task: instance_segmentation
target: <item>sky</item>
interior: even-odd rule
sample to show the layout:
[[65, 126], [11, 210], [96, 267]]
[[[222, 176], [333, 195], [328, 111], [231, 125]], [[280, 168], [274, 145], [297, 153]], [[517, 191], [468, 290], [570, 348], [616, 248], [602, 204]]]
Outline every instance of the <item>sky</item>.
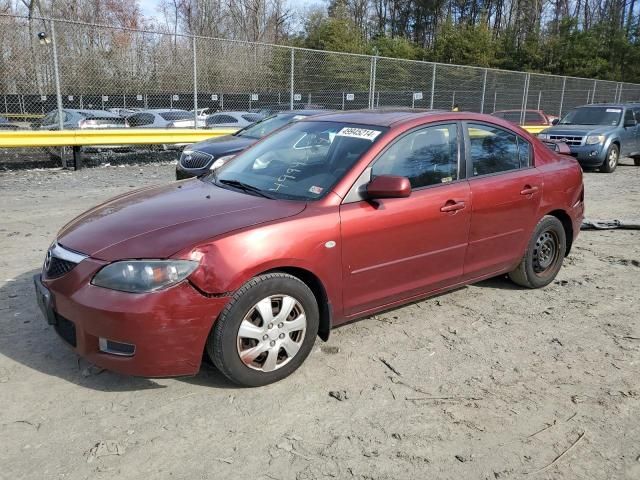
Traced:
[[[161, 1], [162, 0], [138, 0], [143, 14], [148, 17], [152, 17], [158, 15], [158, 7]], [[298, 11], [302, 8], [312, 5], [320, 3], [320, 4], [324, 3], [324, 0], [288, 0], [289, 5], [293, 11]]]

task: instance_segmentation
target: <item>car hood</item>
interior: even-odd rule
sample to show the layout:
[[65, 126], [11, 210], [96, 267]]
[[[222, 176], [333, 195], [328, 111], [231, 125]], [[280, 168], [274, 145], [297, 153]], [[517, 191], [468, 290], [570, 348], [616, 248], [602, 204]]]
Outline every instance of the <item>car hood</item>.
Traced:
[[238, 229], [295, 215], [304, 210], [306, 203], [300, 202], [268, 199], [218, 187], [205, 180], [193, 179], [164, 186], [146, 188], [125, 194], [110, 200], [84, 213], [62, 228], [58, 236], [58, 241], [62, 246], [98, 259], [108, 261], [137, 258], [167, 258], [179, 251], [216, 236]]
[[594, 135], [597, 134], [605, 134], [611, 131], [614, 127], [606, 125], [559, 125], [545, 130], [541, 133], [556, 135], [577, 136], [584, 136], [590, 134]]
[[217, 137], [193, 144], [189, 149], [191, 150], [204, 152], [217, 157], [240, 151], [255, 143], [258, 139], [255, 139], [230, 135], [226, 135], [221, 137]]

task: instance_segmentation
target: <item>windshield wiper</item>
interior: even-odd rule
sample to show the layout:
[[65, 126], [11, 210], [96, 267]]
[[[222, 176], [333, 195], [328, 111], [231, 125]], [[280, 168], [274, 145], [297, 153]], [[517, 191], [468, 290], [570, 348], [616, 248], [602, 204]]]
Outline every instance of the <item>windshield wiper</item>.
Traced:
[[255, 186], [236, 180], [221, 179], [217, 182], [248, 192], [253, 193], [262, 197], [270, 199], [274, 198]]

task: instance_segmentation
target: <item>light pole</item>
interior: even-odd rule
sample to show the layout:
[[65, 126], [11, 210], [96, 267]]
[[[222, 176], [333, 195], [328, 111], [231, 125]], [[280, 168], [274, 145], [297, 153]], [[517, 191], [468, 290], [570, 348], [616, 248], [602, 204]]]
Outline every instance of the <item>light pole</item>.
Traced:
[[55, 37], [55, 25], [53, 21], [50, 22], [51, 34], [51, 39], [46, 32], [40, 32], [37, 34], [40, 45], [46, 46], [50, 44], [52, 45], [52, 49], [54, 73], [55, 84], [58, 115], [58, 125], [60, 130], [64, 130], [63, 114], [62, 109], [63, 109], [61, 92], [60, 83], [59, 70]]

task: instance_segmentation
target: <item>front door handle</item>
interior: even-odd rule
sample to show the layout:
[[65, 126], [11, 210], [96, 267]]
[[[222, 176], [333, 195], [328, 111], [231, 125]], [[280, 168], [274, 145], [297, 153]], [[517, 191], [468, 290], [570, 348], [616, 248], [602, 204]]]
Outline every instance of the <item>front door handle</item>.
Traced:
[[464, 209], [466, 205], [464, 201], [457, 202], [453, 200], [450, 200], [445, 203], [445, 205], [441, 207], [440, 211], [445, 213], [450, 212], [456, 212], [456, 211]]
[[538, 187], [536, 186], [525, 185], [525, 187], [520, 192], [521, 195], [532, 195], [538, 191]]

